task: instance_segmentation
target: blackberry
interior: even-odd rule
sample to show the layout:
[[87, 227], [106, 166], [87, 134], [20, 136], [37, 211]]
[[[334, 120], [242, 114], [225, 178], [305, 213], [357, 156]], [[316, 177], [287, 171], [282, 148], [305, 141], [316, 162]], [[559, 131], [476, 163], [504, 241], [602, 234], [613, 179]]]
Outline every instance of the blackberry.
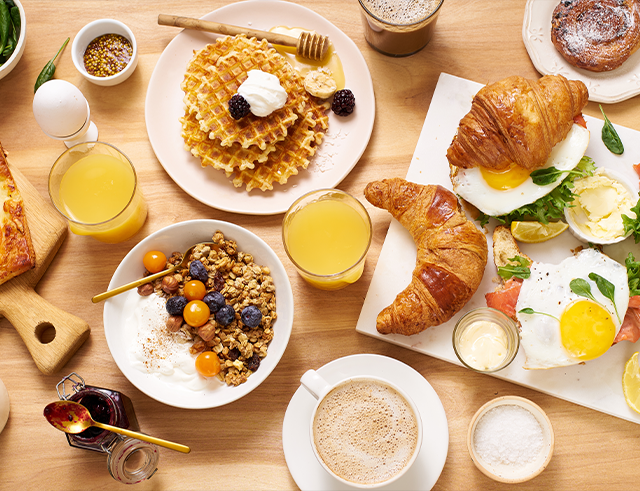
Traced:
[[220, 293], [216, 291], [217, 292], [209, 292], [204, 296], [203, 301], [209, 307], [210, 311], [214, 313], [219, 311], [226, 304], [224, 296]]
[[235, 318], [235, 311], [232, 306], [226, 305], [216, 312], [215, 317], [216, 321], [220, 324], [224, 326], [229, 325]]
[[208, 272], [205, 266], [198, 260], [193, 260], [190, 264], [189, 269], [189, 273], [192, 278], [201, 282], [206, 285], [208, 278]]
[[250, 105], [246, 99], [239, 94], [235, 94], [229, 101], [229, 113], [236, 121], [248, 115], [250, 111]]
[[262, 319], [262, 314], [260, 310], [255, 306], [251, 305], [244, 308], [241, 313], [241, 320], [244, 325], [250, 328], [254, 328], [258, 326]]
[[173, 316], [181, 316], [188, 302], [186, 298], [182, 296], [176, 296], [168, 299], [166, 303], [166, 309], [169, 314]]
[[351, 90], [347, 89], [342, 89], [335, 93], [331, 108], [336, 115], [341, 116], [346, 116], [350, 115], [353, 111], [355, 106], [355, 97]]

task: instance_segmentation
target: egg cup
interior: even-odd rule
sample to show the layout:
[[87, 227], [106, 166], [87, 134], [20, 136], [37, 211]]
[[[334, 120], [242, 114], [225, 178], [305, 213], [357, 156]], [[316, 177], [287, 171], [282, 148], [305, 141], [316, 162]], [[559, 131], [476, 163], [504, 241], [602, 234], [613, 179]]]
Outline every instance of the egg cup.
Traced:
[[[528, 399], [516, 396], [503, 396], [492, 400], [483, 405], [472, 418], [467, 435], [467, 445], [470, 456], [475, 465], [481, 472], [495, 481], [512, 484], [524, 482], [534, 478], [542, 472], [548, 465], [552, 457], [554, 448], [554, 432], [550, 421], [547, 415], [539, 406]], [[526, 409], [533, 415], [541, 427], [543, 440], [542, 449], [534, 461], [521, 465], [493, 464], [484, 461], [476, 450], [474, 439], [478, 423], [487, 412], [498, 406], [514, 405]]]
[[[112, 19], [99, 19], [88, 24], [80, 30], [74, 39], [72, 45], [72, 59], [76, 68], [88, 81], [97, 85], [106, 86], [111, 86], [119, 84], [129, 78], [136, 68], [138, 61], [138, 50], [136, 40], [132, 31], [122, 22]], [[131, 43], [132, 51], [131, 59], [123, 70], [113, 75], [104, 77], [100, 77], [89, 74], [86, 69], [84, 63], [84, 54], [89, 43], [98, 37], [107, 34], [115, 34], [123, 36]]]

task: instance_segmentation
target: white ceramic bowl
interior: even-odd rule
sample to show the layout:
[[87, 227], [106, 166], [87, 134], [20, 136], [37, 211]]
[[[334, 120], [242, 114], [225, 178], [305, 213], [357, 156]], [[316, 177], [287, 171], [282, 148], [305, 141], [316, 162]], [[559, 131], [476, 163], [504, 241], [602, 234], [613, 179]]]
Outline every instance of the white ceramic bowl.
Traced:
[[[627, 233], [626, 235], [607, 240], [595, 237], [580, 229], [576, 224], [569, 208], [565, 208], [564, 215], [570, 231], [577, 239], [583, 242], [605, 245], [617, 243], [626, 239], [632, 232]], [[624, 175], [614, 170], [607, 168], [600, 168], [607, 177], [622, 184], [629, 193], [635, 206], [638, 195], [635, 189]]]
[[[135, 37], [130, 29], [122, 22], [112, 19], [100, 19], [92, 22], [83, 27], [74, 38], [72, 45], [72, 60], [77, 70], [89, 81], [95, 84], [103, 86], [112, 86], [123, 82], [130, 77], [137, 65], [138, 61], [138, 50]], [[106, 77], [99, 77], [91, 75], [85, 69], [83, 57], [85, 51], [90, 42], [96, 38], [106, 34], [115, 34], [122, 35], [130, 41], [133, 52], [131, 59], [125, 68], [120, 72], [114, 75]]]
[[1, 79], [8, 75], [18, 63], [23, 55], [26, 44], [26, 36], [27, 26], [25, 12], [23, 7], [19, 0], [14, 0], [15, 5], [18, 7], [20, 14], [21, 30], [16, 48], [11, 56], [4, 64], [0, 66], [0, 79]]
[[261, 384], [275, 368], [284, 353], [291, 334], [293, 319], [293, 298], [291, 286], [285, 269], [275, 252], [261, 239], [250, 231], [236, 225], [223, 221], [200, 219], [173, 224], [150, 235], [135, 246], [125, 257], [116, 270], [108, 287], [112, 289], [142, 277], [144, 272], [143, 257], [146, 252], [153, 250], [163, 251], [168, 255], [175, 251], [183, 252], [196, 243], [210, 240], [217, 230], [222, 231], [226, 238], [235, 240], [240, 251], [253, 254], [255, 263], [269, 267], [276, 289], [276, 306], [278, 317], [273, 326], [274, 337], [269, 345], [267, 355], [261, 362], [259, 369], [248, 378], [247, 382], [234, 387], [222, 383], [214, 384], [214, 388], [195, 391], [164, 381], [152, 374], [144, 373], [132, 365], [130, 351], [134, 341], [125, 328], [125, 320], [132, 314], [123, 308], [129, 293], [137, 295], [137, 291], [123, 293], [106, 300], [104, 310], [104, 330], [109, 349], [118, 367], [131, 383], [144, 393], [162, 403], [180, 408], [201, 409], [222, 406], [243, 397]]
[[[529, 400], [518, 396], [503, 396], [492, 400], [483, 405], [474, 415], [469, 426], [467, 438], [467, 445], [469, 453], [476, 467], [485, 475], [499, 482], [514, 484], [530, 480], [540, 474], [548, 465], [553, 454], [554, 446], [554, 435], [551, 423], [545, 412], [536, 404]], [[476, 451], [474, 440], [476, 429], [479, 422], [486, 413], [492, 409], [507, 405], [514, 405], [519, 406], [531, 412], [542, 428], [543, 441], [542, 450], [534, 461], [523, 465], [492, 464], [484, 461]]]

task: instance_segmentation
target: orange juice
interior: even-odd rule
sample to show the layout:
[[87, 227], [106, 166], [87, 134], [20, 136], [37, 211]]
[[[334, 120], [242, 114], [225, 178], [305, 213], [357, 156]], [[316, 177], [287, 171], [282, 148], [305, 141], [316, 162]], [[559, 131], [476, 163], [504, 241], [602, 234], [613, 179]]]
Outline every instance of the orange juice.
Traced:
[[103, 242], [114, 243], [126, 240], [137, 232], [144, 223], [147, 213], [147, 206], [136, 184], [136, 177], [132, 165], [127, 161], [113, 155], [94, 153], [81, 158], [69, 166], [63, 174], [58, 186], [56, 204], [58, 208], [70, 221], [69, 225], [72, 232], [79, 235], [90, 235]]
[[364, 259], [371, 240], [371, 225], [367, 212], [357, 200], [344, 193], [349, 199], [319, 199], [311, 201], [286, 217], [284, 235], [287, 251], [302, 276], [316, 287], [329, 290], [338, 289], [356, 281], [361, 276], [364, 266]]

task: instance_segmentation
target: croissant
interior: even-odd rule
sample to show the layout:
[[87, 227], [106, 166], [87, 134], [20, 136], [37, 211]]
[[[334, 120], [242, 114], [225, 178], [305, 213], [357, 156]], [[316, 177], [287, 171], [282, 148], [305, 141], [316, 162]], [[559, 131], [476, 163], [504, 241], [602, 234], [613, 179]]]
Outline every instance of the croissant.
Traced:
[[398, 178], [369, 182], [364, 191], [366, 199], [374, 206], [388, 210], [412, 235], [417, 246], [417, 259], [411, 282], [407, 288], [397, 296], [393, 303], [380, 312], [377, 318], [376, 329], [383, 334], [396, 333], [406, 335], [412, 335], [447, 321], [465, 305], [479, 287], [487, 261], [487, 243], [485, 235], [466, 217], [454, 193], [438, 185], [421, 185]]
[[530, 171], [543, 166], [555, 145], [566, 137], [573, 124], [573, 118], [579, 115], [588, 101], [588, 90], [581, 81], [570, 81], [560, 75], [547, 75], [535, 82], [519, 76], [513, 76], [482, 88], [473, 98], [471, 110], [460, 122], [457, 132], [447, 152], [447, 157], [451, 165], [464, 168], [479, 166], [498, 171], [505, 170], [513, 163]]

